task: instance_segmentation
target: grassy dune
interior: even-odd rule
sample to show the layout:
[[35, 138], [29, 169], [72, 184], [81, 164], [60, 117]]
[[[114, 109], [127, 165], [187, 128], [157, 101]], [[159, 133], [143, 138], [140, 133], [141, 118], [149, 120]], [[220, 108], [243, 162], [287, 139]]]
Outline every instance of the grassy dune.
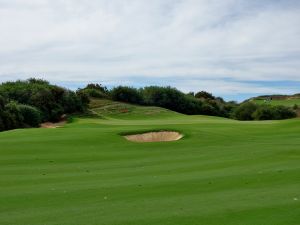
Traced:
[[[33, 129], [17, 130], [0, 133], [0, 224], [7, 225], [166, 225], [295, 225], [300, 221], [300, 119], [280, 121], [240, 122], [221, 118], [202, 116], [186, 116], [163, 109], [123, 105], [120, 109], [120, 103], [106, 102], [93, 102], [93, 111], [103, 118], [76, 118], [73, 123], [67, 124], [64, 128], [52, 129]], [[130, 143], [118, 133], [150, 130], [172, 129], [181, 131], [185, 136], [179, 142], [157, 143]]]
[[279, 99], [274, 99], [268, 102], [264, 102], [264, 100], [260, 99], [256, 99], [252, 101], [256, 103], [259, 104], [270, 104], [275, 106], [276, 105], [281, 105], [285, 106], [292, 107], [295, 105], [296, 105], [300, 106], [300, 98], [286, 98], [288, 99], [277, 100]]

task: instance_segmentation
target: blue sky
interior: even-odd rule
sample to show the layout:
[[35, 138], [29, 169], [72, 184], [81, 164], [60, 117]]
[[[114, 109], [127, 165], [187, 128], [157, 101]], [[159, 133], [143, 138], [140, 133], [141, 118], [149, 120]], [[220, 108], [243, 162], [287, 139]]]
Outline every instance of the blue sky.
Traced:
[[115, 85], [143, 86], [148, 85], [171, 85], [185, 92], [205, 90], [229, 100], [241, 100], [253, 96], [265, 94], [288, 94], [300, 92], [300, 1], [294, 0], [151, 0], [0, 0], [0, 82], [31, 77], [38, 77], [75, 89], [91, 82], [98, 82], [111, 87]]

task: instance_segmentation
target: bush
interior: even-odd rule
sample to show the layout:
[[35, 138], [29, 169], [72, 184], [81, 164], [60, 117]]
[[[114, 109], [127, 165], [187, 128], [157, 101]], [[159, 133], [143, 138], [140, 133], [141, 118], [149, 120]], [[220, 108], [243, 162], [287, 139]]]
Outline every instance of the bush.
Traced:
[[275, 118], [275, 112], [273, 108], [269, 106], [264, 105], [259, 107], [258, 107], [254, 113], [252, 115], [253, 119], [256, 120], [271, 120]]
[[214, 100], [215, 98], [212, 94], [205, 91], [201, 91], [195, 94], [196, 99], [197, 98], [210, 99]]
[[291, 108], [283, 106], [275, 106], [273, 107], [274, 111], [274, 119], [286, 119], [293, 118], [297, 116], [296, 112], [291, 109]]
[[110, 93], [113, 100], [136, 104], [142, 104], [143, 102], [143, 98], [140, 92], [136, 89], [131, 87], [123, 86], [120, 86], [113, 88]]
[[247, 102], [240, 105], [235, 109], [234, 114], [234, 118], [240, 120], [253, 120], [253, 113], [257, 110], [258, 106], [255, 104], [251, 102]]
[[152, 105], [162, 107], [178, 112], [191, 115], [196, 114], [201, 114], [202, 111], [203, 113], [202, 107], [203, 103], [199, 100], [188, 94], [186, 95], [178, 90], [174, 88], [170, 87], [149, 86], [142, 89], [141, 90], [146, 105]]
[[15, 101], [21, 104], [29, 105], [35, 107], [41, 112], [43, 121], [55, 121], [59, 120], [62, 114], [78, 112], [82, 112], [87, 108], [87, 104], [81, 100], [82, 98], [72, 91], [50, 84], [46, 81], [35, 79], [30, 79], [25, 81], [7, 82], [0, 85], [0, 94], [6, 99], [10, 101]]
[[108, 92], [107, 88], [106, 87], [101, 85], [102, 84], [96, 84], [90, 83], [92, 84], [89, 84], [83, 89], [96, 90], [103, 93], [103, 94], [107, 94]]
[[36, 127], [38, 127], [41, 122], [41, 114], [39, 110], [34, 107], [26, 105], [18, 105], [21, 116], [22, 114], [23, 120], [24, 121], [22, 121], [25, 126]]
[[10, 102], [5, 106], [4, 111], [4, 113], [3, 118], [4, 116], [5, 125], [6, 129], [13, 129], [25, 127], [23, 121], [24, 119], [19, 107], [19, 105], [15, 102]]
[[85, 88], [81, 89], [78, 90], [78, 92], [84, 93], [90, 97], [99, 98], [108, 98], [109, 92], [106, 87], [101, 85], [102, 84], [88, 84]]
[[240, 120], [279, 120], [293, 118], [297, 116], [295, 112], [291, 108], [283, 106], [260, 105], [257, 105], [253, 103], [249, 102], [245, 103], [244, 103], [237, 107], [235, 111], [234, 112], [234, 118]]

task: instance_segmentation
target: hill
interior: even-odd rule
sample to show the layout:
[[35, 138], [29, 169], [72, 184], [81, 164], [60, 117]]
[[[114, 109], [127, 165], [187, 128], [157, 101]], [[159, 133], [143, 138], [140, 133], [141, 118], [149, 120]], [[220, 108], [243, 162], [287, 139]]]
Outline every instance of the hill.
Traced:
[[106, 118], [127, 119], [152, 119], [172, 117], [178, 116], [182, 115], [182, 114], [163, 108], [159, 107], [149, 106], [143, 106], [126, 103], [114, 101], [106, 99], [102, 99], [92, 98], [89, 105], [90, 111], [95, 115]]
[[281, 105], [290, 107], [294, 107], [296, 105], [300, 106], [300, 94], [297, 94], [293, 95], [268, 95], [252, 98], [249, 100], [258, 104], [266, 104], [277, 105]]

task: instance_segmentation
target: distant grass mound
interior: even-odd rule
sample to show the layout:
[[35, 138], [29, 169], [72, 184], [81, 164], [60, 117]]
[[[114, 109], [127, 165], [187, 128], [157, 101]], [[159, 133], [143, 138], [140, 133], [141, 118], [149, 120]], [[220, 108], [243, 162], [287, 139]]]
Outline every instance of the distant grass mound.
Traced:
[[281, 100], [277, 99], [273, 99], [269, 101], [268, 100], [258, 99], [253, 100], [253, 102], [257, 103], [258, 104], [268, 104], [276, 106], [274, 105], [280, 105], [290, 107], [295, 107], [293, 106], [298, 105], [300, 108], [300, 96], [299, 98], [295, 98], [279, 99]]
[[294, 95], [275, 95], [261, 96], [251, 99], [252, 102], [259, 104], [268, 104], [276, 106], [276, 105], [280, 105], [289, 107], [293, 107], [297, 104], [300, 108], [300, 94], [296, 94]]
[[89, 106], [92, 113], [102, 117], [106, 117], [120, 119], [154, 119], [178, 116], [182, 115], [182, 114], [174, 112], [170, 110], [158, 107], [148, 106], [144, 106], [136, 105], [104, 99], [100, 99], [92, 98]]

